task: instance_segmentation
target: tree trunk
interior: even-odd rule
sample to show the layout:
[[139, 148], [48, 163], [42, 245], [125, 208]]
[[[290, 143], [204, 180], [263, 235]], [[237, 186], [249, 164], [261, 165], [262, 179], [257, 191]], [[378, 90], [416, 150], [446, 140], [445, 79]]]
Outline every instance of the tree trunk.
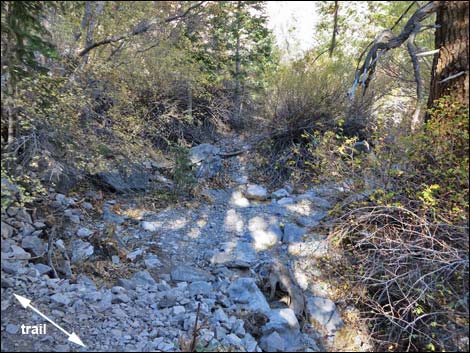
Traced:
[[[437, 27], [435, 37], [435, 47], [440, 50], [434, 57], [429, 99], [428, 102], [428, 108], [432, 108], [435, 100], [445, 96], [450, 96], [459, 102], [468, 105], [469, 93], [469, 48], [468, 44], [469, 40], [469, 1], [441, 1], [437, 11], [436, 22]], [[430, 116], [426, 116], [427, 121]]]
[[192, 88], [192, 84], [191, 80], [188, 80], [187, 91], [187, 101], [188, 99], [187, 106], [188, 115], [192, 120], [193, 110], [193, 101]]
[[237, 10], [236, 38], [235, 59], [235, 84], [234, 107], [234, 114], [233, 121], [236, 128], [240, 128], [242, 126], [241, 111], [241, 68], [240, 45], [241, 17], [241, 1], [238, 1]]
[[[82, 26], [82, 31], [85, 27], [87, 29], [85, 45], [85, 48], [90, 46], [93, 43], [94, 33], [98, 20], [103, 10], [104, 6], [104, 1], [87, 1], [85, 4], [85, 11], [81, 26]], [[82, 57], [81, 70], [86, 65], [88, 61], [89, 53], [87, 53]]]

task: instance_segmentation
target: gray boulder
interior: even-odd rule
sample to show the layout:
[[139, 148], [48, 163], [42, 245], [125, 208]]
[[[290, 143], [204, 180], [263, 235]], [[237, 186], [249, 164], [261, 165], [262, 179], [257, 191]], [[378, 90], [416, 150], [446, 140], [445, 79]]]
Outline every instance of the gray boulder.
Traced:
[[136, 273], [133, 275], [132, 280], [136, 285], [145, 286], [152, 286], [156, 285], [156, 283], [152, 276], [151, 276], [149, 272], [145, 271], [140, 271]]
[[220, 153], [220, 148], [216, 146], [209, 144], [205, 143], [191, 148], [189, 152], [189, 158], [192, 164], [195, 164], [207, 159], [211, 156], [214, 156]]
[[317, 323], [326, 329], [329, 335], [334, 334], [338, 329], [344, 325], [338, 310], [334, 302], [328, 299], [319, 297], [308, 297], [306, 302], [307, 306], [307, 312], [308, 318], [311, 323]]
[[46, 244], [40, 239], [36, 236], [27, 236], [23, 238], [21, 245], [25, 250], [30, 251], [33, 255], [38, 256], [44, 255], [46, 251]]
[[83, 241], [79, 239], [78, 240], [74, 240], [72, 244], [72, 258], [71, 260], [73, 264], [77, 264], [81, 263], [89, 258], [94, 253], [94, 249], [92, 245], [92, 244]]
[[93, 234], [93, 231], [85, 227], [82, 227], [77, 230], [77, 236], [78, 236], [82, 238], [86, 238]]
[[285, 342], [283, 338], [276, 332], [275, 331], [271, 333], [272, 334], [262, 336], [260, 340], [260, 346], [264, 352], [289, 352], [286, 348]]
[[14, 233], [14, 228], [7, 224], [3, 222], [1, 222], [1, 233], [2, 239], [8, 239], [12, 237]]
[[[283, 309], [275, 309], [270, 312], [268, 316], [269, 321], [262, 327], [262, 331], [264, 339], [261, 340], [260, 345], [265, 351], [272, 351], [271, 348], [278, 352], [281, 347], [285, 349], [281, 351], [298, 351], [302, 350], [302, 347], [300, 335], [300, 325], [293, 310], [288, 308]], [[280, 345], [280, 343], [282, 339], [283, 345]], [[272, 336], [275, 332], [277, 335]], [[278, 340], [280, 336], [281, 340]]]
[[370, 153], [371, 150], [368, 142], [364, 140], [365, 141], [359, 141], [354, 143], [353, 148], [356, 153]]
[[119, 193], [123, 193], [145, 191], [148, 189], [150, 176], [146, 171], [142, 171], [138, 169], [134, 168], [127, 172], [120, 171], [102, 172], [96, 174], [95, 177], [99, 184], [115, 192]]
[[21, 222], [26, 222], [24, 223], [33, 224], [32, 219], [29, 213], [24, 208], [20, 208], [17, 213], [16, 215], [16, 219]]
[[318, 211], [320, 212], [317, 212], [311, 216], [299, 216], [295, 218], [296, 222], [303, 227], [312, 228], [318, 225], [320, 221], [326, 217], [328, 215], [324, 212], [322, 211]]
[[125, 222], [125, 217], [117, 214], [110, 208], [110, 205], [105, 204], [103, 208], [103, 213], [102, 217], [105, 222], [113, 223], [117, 224], [121, 224]]
[[251, 184], [252, 185], [248, 185], [244, 194], [245, 194], [246, 198], [256, 200], [262, 201], [267, 199], [268, 197], [268, 193], [266, 189], [263, 186]]
[[260, 312], [266, 314], [270, 312], [270, 308], [267, 302], [265, 297], [256, 284], [255, 280], [252, 278], [238, 278], [229, 286], [228, 291], [230, 297], [233, 302], [239, 305], [242, 309], [255, 312]]
[[212, 287], [211, 283], [203, 281], [194, 281], [196, 282], [192, 282], [189, 286], [189, 292], [191, 296], [192, 297], [193, 297], [200, 294], [208, 294], [212, 291]]
[[218, 174], [222, 169], [222, 160], [220, 156], [218, 155], [211, 155], [204, 160], [203, 160], [197, 168], [196, 171], [196, 176], [197, 178], [208, 179], [212, 178]]

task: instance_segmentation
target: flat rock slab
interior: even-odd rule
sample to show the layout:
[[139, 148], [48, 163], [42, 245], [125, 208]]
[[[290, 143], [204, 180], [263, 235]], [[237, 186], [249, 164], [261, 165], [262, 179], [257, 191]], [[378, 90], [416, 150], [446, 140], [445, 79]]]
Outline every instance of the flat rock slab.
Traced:
[[184, 265], [178, 265], [175, 269], [171, 271], [171, 279], [174, 281], [190, 282], [201, 281], [213, 281], [214, 277], [206, 271], [192, 267]]

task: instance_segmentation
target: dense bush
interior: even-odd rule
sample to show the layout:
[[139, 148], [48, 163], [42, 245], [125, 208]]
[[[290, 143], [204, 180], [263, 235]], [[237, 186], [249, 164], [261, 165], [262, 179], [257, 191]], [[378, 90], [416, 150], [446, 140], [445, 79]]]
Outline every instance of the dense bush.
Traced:
[[464, 338], [468, 336], [469, 249], [468, 226], [469, 197], [468, 134], [468, 109], [446, 98], [440, 101], [430, 113], [431, 118], [420, 130], [411, 135], [397, 129], [393, 135], [377, 133], [373, 152], [359, 154], [352, 148], [354, 140], [331, 133], [303, 136], [309, 141], [303, 149], [294, 146], [291, 156], [293, 174], [298, 180], [319, 182], [329, 180], [346, 181], [351, 193], [333, 212], [336, 226], [330, 235], [351, 255], [341, 276], [359, 289], [351, 294], [351, 300], [357, 300], [358, 295], [369, 318], [371, 333], [382, 348], [439, 350], [446, 348], [465, 349]]

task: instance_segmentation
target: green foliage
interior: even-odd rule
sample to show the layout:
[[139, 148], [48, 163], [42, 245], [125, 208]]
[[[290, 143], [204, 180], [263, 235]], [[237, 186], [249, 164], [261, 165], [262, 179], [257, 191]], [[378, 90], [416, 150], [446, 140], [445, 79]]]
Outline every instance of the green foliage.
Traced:
[[45, 39], [49, 34], [41, 22], [41, 17], [46, 8], [53, 6], [53, 2], [33, 1], [2, 1], [1, 5], [2, 13], [2, 31], [8, 38], [8, 45], [3, 52], [3, 43], [2, 46], [2, 56], [5, 54], [8, 65], [8, 71], [12, 80], [16, 82], [31, 70], [41, 71], [45, 69], [37, 60], [38, 52], [48, 58], [56, 57], [57, 53], [54, 45]]
[[186, 148], [178, 147], [172, 147], [175, 157], [175, 166], [174, 171], [172, 176], [175, 187], [174, 191], [176, 196], [188, 197], [192, 195], [192, 192], [195, 186], [197, 181], [191, 166], [191, 163], [188, 156], [188, 151]]
[[468, 107], [457, 102], [448, 97], [444, 97], [435, 102], [434, 108], [430, 112], [430, 119], [421, 131], [413, 136], [406, 139], [405, 143], [409, 146], [406, 157], [415, 163], [416, 171], [413, 180], [421, 185], [417, 192], [420, 199], [439, 217], [449, 217], [453, 219], [465, 218], [469, 208], [468, 194], [469, 182], [469, 126]]

